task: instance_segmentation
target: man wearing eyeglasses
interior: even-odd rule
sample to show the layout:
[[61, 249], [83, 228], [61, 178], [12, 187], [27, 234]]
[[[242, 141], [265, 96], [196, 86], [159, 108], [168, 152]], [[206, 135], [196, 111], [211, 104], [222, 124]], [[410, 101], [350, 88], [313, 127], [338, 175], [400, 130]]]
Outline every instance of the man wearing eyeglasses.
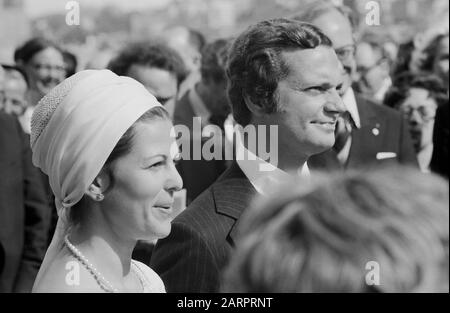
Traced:
[[402, 116], [396, 111], [378, 104], [372, 99], [367, 98], [354, 92], [351, 86], [353, 81], [356, 77], [356, 63], [355, 59], [356, 45], [353, 34], [354, 19], [349, 8], [342, 6], [338, 7], [327, 1], [315, 1], [291, 18], [313, 24], [321, 29], [331, 40], [336, 53], [342, 65], [343, 70], [342, 74], [345, 82], [341, 90], [341, 95], [347, 110], [342, 115], [335, 132], [336, 139], [333, 148], [320, 154], [312, 156], [308, 162], [312, 169], [342, 169], [363, 167], [390, 162], [395, 162], [417, 166], [417, 162], [407, 125]]
[[357, 68], [358, 78], [352, 86], [359, 92], [372, 98], [381, 103], [384, 99], [386, 93], [392, 84], [392, 81], [390, 77], [390, 62], [385, 52], [381, 42], [377, 42], [374, 40], [367, 40], [357, 44], [356, 55], [355, 53]]

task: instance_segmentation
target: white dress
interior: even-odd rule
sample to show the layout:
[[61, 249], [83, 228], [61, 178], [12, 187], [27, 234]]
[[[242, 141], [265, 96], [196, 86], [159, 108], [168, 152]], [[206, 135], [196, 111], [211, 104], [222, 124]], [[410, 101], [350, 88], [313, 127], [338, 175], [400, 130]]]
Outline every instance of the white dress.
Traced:
[[140, 279], [143, 285], [143, 293], [164, 293], [166, 292], [164, 284], [158, 274], [145, 264], [135, 260], [131, 260], [132, 269], [133, 269]]

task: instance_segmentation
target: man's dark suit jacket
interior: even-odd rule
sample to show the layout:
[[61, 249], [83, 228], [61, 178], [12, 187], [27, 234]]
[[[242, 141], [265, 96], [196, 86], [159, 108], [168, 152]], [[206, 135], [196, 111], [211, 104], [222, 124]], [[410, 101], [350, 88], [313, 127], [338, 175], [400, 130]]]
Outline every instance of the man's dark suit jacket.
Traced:
[[191, 135], [191, 139], [188, 147], [182, 145], [181, 150], [189, 148], [191, 160], [181, 160], [178, 165], [177, 168], [183, 180], [183, 186], [187, 192], [187, 199], [186, 203], [189, 204], [207, 188], [223, 173], [226, 168], [226, 163], [222, 160], [206, 160], [202, 158], [199, 160], [193, 160], [193, 154], [194, 140], [199, 139], [201, 140], [200, 146], [203, 146], [204, 138], [193, 138], [193, 118], [196, 116], [189, 98], [189, 91], [177, 102], [174, 113], [174, 125], [185, 125], [190, 129]]
[[448, 179], [449, 175], [449, 164], [448, 160], [449, 154], [449, 146], [450, 128], [449, 124], [450, 116], [449, 111], [450, 107], [448, 102], [437, 108], [433, 134], [433, 153], [430, 165], [431, 170], [436, 173], [439, 174]]
[[256, 191], [237, 164], [234, 162], [215, 183], [197, 198], [186, 210], [176, 217], [172, 224], [172, 229], [170, 234], [167, 238], [159, 240], [153, 253], [150, 266], [160, 275], [168, 292], [219, 292], [221, 273], [228, 260], [230, 250], [234, 247], [237, 223], [241, 214], [248, 206]]
[[[376, 103], [359, 95], [355, 94], [356, 101], [360, 118], [361, 128], [352, 130], [352, 141], [347, 163], [343, 166], [338, 160], [335, 150], [329, 150], [323, 153], [311, 156], [308, 160], [308, 166], [312, 169], [324, 169], [328, 170], [350, 168], [359, 168], [390, 163], [399, 163], [405, 165], [417, 166], [417, 160], [409, 132], [407, 123], [403, 118], [401, 114], [390, 108]], [[377, 152], [391, 152], [396, 154], [396, 158], [377, 159]]]
[[46, 250], [51, 210], [48, 204], [42, 182], [41, 172], [31, 164], [31, 150], [29, 146], [29, 137], [24, 134], [19, 123], [14, 117], [0, 113], [0, 240], [5, 252], [5, 262], [2, 274], [0, 276], [0, 292], [30, 292]]

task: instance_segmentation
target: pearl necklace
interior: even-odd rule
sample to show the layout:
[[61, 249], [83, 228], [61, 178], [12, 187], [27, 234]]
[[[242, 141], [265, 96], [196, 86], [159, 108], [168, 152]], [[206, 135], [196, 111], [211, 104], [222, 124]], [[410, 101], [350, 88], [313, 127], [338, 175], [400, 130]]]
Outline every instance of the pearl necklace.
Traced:
[[113, 286], [89, 261], [69, 240], [67, 234], [64, 239], [64, 241], [66, 245], [70, 251], [88, 270], [93, 276], [100, 287], [107, 292], [114, 293], [119, 293], [118, 289]]
[[[81, 252], [81, 251], [74, 246], [69, 240], [67, 234], [63, 240], [70, 251], [88, 270], [93, 276], [100, 287], [107, 292], [114, 293], [119, 293], [118, 289], [113, 286], [89, 261]], [[134, 269], [134, 272], [138, 279], [139, 279], [142, 290], [144, 292], [146, 284], [138, 273]], [[131, 261], [132, 269], [135, 267], [142, 273], [140, 269]]]

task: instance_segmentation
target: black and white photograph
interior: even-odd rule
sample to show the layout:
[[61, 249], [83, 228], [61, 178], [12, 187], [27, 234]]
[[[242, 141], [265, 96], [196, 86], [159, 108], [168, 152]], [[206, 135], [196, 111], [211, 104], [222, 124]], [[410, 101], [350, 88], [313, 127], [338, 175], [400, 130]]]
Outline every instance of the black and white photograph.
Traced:
[[449, 4], [447, 0], [81, 0], [0, 0], [0, 293], [136, 293], [173, 294], [169, 297], [153, 295], [166, 308], [181, 312], [225, 311], [280, 312], [283, 294], [340, 293], [449, 293]]

